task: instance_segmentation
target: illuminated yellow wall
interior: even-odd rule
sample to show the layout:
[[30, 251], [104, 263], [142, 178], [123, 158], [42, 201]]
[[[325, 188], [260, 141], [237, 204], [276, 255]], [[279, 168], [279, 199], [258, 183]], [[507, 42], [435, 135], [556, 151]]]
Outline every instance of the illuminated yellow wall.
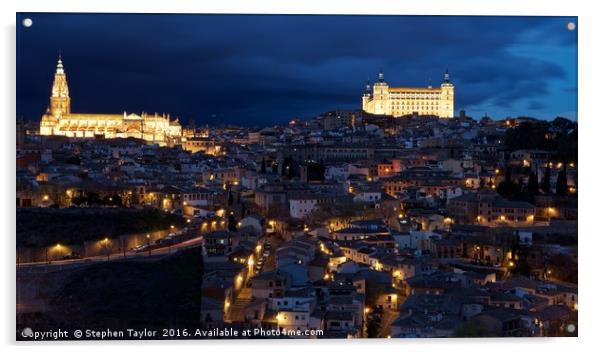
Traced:
[[362, 109], [368, 113], [380, 115], [389, 115], [398, 117], [415, 113], [422, 115], [432, 115], [444, 118], [452, 118], [454, 115], [454, 86], [449, 80], [449, 75], [446, 73], [445, 79], [439, 88], [411, 88], [391, 87], [385, 82], [381, 72], [379, 77], [379, 81], [374, 84], [371, 91], [364, 94], [362, 98]]
[[132, 114], [93, 114], [71, 113], [69, 93], [66, 76], [61, 60], [59, 59], [51, 93], [50, 104], [46, 113], [42, 116], [40, 124], [40, 135], [57, 135], [78, 138], [91, 138], [97, 136], [102, 136], [106, 138], [137, 138], [164, 145], [169, 141], [175, 140], [179, 141], [182, 134], [181, 126], [177, 120], [172, 121], [169, 115], [163, 115], [142, 113], [142, 115]]

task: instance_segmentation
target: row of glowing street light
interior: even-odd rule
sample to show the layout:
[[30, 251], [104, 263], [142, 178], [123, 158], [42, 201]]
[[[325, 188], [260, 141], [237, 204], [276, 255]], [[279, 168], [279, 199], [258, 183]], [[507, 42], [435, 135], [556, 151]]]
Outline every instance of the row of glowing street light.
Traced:
[[[107, 259], [109, 259], [110, 255], [110, 251], [111, 239], [108, 237], [106, 237], [98, 242], [100, 245], [105, 248]], [[49, 247], [46, 248], [46, 262], [49, 262], [48, 256], [50, 251], [58, 252], [66, 246], [64, 246], [59, 243], [56, 244], [56, 245]], [[150, 234], [146, 234], [147, 244], [150, 244], [150, 240], [151, 236]], [[175, 226], [174, 225], [170, 225], [170, 230], [174, 230]], [[124, 249], [124, 253], [125, 255], [125, 251]]]

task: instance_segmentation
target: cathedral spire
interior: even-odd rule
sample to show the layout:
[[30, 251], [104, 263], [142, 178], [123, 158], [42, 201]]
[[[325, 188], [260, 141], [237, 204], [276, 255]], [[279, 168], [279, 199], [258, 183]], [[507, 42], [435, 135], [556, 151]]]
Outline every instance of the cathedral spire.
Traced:
[[64, 75], [64, 69], [62, 61], [61, 53], [59, 50], [59, 53], [57, 65], [56, 70], [56, 74]]
[[70, 113], [70, 101], [68, 85], [60, 51], [59, 53], [54, 80], [51, 92], [50, 103], [50, 112], [53, 116], [58, 117]]

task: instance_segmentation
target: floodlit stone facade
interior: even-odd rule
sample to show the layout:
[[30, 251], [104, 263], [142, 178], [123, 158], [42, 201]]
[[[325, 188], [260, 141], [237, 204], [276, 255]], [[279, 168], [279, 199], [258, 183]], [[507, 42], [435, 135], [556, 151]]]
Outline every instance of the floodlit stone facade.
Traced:
[[62, 59], [59, 57], [52, 88], [49, 107], [40, 120], [40, 135], [56, 135], [77, 138], [91, 138], [95, 137], [114, 138], [137, 138], [161, 145], [173, 145], [180, 142], [182, 134], [182, 128], [177, 119], [172, 121], [169, 114], [149, 114], [144, 112], [140, 115], [135, 113], [111, 114], [85, 113], [72, 113], [66, 74], [64, 70]]
[[378, 77], [378, 81], [372, 86], [368, 83], [364, 94], [362, 98], [362, 107], [365, 112], [378, 115], [389, 115], [394, 117], [398, 117], [415, 114], [437, 116], [441, 118], [450, 118], [454, 117], [454, 85], [451, 83], [448, 71], [444, 74], [444, 79], [440, 87], [434, 88], [430, 85], [425, 88], [391, 87], [385, 81], [382, 69]]

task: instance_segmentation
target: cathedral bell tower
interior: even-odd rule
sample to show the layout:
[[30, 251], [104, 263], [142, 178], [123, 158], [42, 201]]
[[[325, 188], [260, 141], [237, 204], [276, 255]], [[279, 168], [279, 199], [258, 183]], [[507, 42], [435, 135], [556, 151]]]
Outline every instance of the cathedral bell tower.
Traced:
[[49, 112], [53, 117], [58, 118], [62, 116], [70, 113], [70, 100], [68, 86], [66, 76], [63, 65], [62, 60], [60, 54], [58, 61], [54, 78], [50, 100]]

